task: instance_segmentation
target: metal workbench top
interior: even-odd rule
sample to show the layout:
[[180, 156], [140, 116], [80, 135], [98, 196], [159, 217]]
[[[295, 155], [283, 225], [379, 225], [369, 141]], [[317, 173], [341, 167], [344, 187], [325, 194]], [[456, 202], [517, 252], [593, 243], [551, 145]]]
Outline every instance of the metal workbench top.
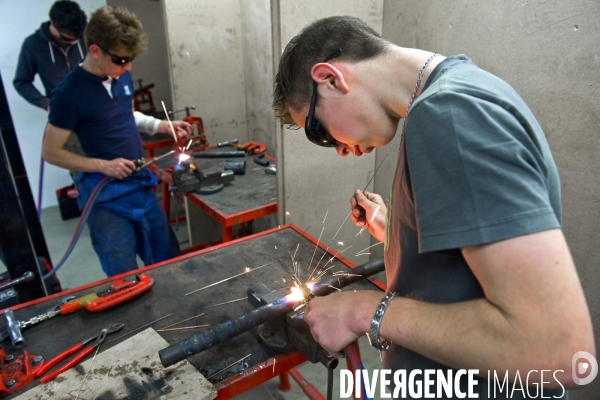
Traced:
[[[26, 344], [24, 348], [31, 354], [43, 356], [47, 360], [76, 343], [98, 333], [101, 328], [119, 322], [125, 323], [124, 329], [120, 332], [107, 337], [107, 342], [101, 346], [100, 353], [130, 336], [111, 342], [111, 340], [165, 316], [170, 315], [150, 326], [156, 330], [199, 314], [205, 314], [177, 326], [212, 325], [223, 322], [246, 313], [253, 309], [246, 298], [248, 286], [261, 282], [272, 290], [292, 286], [290, 278], [293, 271], [291, 256], [296, 252], [295, 259], [305, 272], [313, 256], [316, 241], [294, 226], [286, 226], [217, 246], [164, 263], [137, 270], [131, 277], [140, 272], [148, 273], [154, 280], [153, 288], [136, 299], [100, 313], [91, 313], [84, 309], [70, 315], [55, 317], [23, 331]], [[238, 365], [210, 379], [214, 384], [239, 372], [245, 367], [251, 367], [272, 357], [258, 344], [255, 329], [189, 358], [189, 362], [206, 376], [210, 375], [249, 354], [246, 366]], [[81, 295], [106, 289], [115, 278], [111, 278], [16, 307], [15, 313], [17, 318], [23, 321], [45, 312], [68, 294]], [[161, 336], [171, 344], [177, 343], [199, 332], [202, 328], [189, 330], [162, 332]], [[188, 295], [184, 294], [244, 272], [249, 269], [253, 271]], [[349, 289], [376, 289], [373, 284], [364, 280], [351, 285]], [[21, 355], [20, 351], [5, 342], [3, 349], [8, 354]], [[346, 271], [348, 266], [336, 259], [332, 271]], [[315, 253], [315, 262], [325, 252], [321, 249]], [[300, 277], [306, 279], [308, 274], [303, 272]], [[334, 253], [325, 257], [323, 262], [327, 261]]]
[[[234, 181], [225, 183], [225, 187], [218, 193], [206, 194], [189, 193], [203, 202], [212, 209], [225, 215], [234, 215], [252, 209], [256, 209], [277, 201], [277, 181], [276, 176], [264, 173], [265, 168], [253, 163], [254, 156], [246, 156], [242, 158], [230, 158], [236, 161], [246, 160], [246, 173], [242, 175], [235, 175]], [[226, 158], [193, 158], [199, 169], [215, 169], [222, 170]], [[156, 161], [155, 166], [164, 171], [176, 164], [178, 160], [174, 157], [168, 157]], [[230, 151], [231, 147], [223, 149], [214, 149], [214, 151]]]

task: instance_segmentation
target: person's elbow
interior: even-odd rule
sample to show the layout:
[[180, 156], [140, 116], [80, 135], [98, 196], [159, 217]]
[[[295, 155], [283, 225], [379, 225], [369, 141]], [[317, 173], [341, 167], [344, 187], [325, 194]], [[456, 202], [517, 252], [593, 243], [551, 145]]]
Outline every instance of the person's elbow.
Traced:
[[[574, 316], [570, 318], [555, 319], [545, 332], [538, 332], [537, 339], [532, 339], [537, 341], [538, 345], [530, 344], [536, 350], [527, 356], [532, 362], [529, 366], [531, 370], [538, 370], [540, 374], [544, 373], [543, 378], [551, 375], [555, 376], [544, 386], [555, 389], [580, 387], [576, 380], [588, 377], [596, 358], [596, 353], [593, 330], [590, 318], [582, 315]], [[590, 366], [584, 371], [580, 370], [584, 364]]]
[[44, 140], [42, 147], [42, 158], [48, 163], [54, 165], [59, 166], [60, 152], [62, 148], [54, 145], [46, 140]]
[[556, 355], [555, 362], [551, 367], [556, 372], [556, 380], [561, 384], [567, 388], [573, 388], [580, 387], [585, 378], [597, 371], [597, 358], [593, 330], [591, 324], [586, 323], [582, 324], [574, 324], [570, 325], [569, 332], [564, 335], [564, 342], [558, 343], [555, 352]]
[[42, 145], [42, 157], [45, 161], [49, 163], [49, 164], [56, 165], [56, 161], [55, 150], [46, 145]]

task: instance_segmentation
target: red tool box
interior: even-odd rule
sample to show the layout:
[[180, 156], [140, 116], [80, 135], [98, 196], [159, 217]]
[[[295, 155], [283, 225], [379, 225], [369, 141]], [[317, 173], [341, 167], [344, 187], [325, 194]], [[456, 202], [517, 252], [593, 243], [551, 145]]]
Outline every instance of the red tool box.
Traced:
[[56, 194], [61, 215], [62, 219], [65, 220], [78, 217], [82, 214], [77, 203], [77, 198], [78, 194], [77, 190], [74, 184], [73, 185], [61, 188], [56, 191]]

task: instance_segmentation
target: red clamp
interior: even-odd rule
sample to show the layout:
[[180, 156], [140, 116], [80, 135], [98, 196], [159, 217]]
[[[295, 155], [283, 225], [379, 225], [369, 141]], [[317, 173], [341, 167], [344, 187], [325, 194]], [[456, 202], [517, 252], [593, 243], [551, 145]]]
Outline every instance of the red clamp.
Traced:
[[126, 302], [139, 296], [150, 289], [153, 285], [154, 281], [149, 275], [143, 273], [136, 276], [136, 281], [126, 281], [122, 279], [114, 281], [106, 291], [98, 293], [93, 293], [74, 299], [59, 307], [62, 315], [69, 314], [83, 308], [92, 312], [98, 312]]

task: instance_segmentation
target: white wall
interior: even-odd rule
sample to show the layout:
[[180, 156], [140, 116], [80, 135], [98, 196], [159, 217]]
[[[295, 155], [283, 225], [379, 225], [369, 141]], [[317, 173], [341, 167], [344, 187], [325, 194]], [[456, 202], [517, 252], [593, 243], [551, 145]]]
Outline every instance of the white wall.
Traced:
[[[166, 30], [163, 13], [163, 7], [158, 1], [138, 0], [107, 0], [107, 5], [114, 7], [120, 6], [125, 7], [135, 14], [142, 24], [148, 39], [147, 51], [137, 57], [132, 64], [131, 74], [135, 88], [139, 88], [138, 80], [143, 79], [142, 85], [155, 84], [151, 90], [156, 111], [162, 111], [161, 100], [165, 103], [168, 110], [172, 110], [172, 99], [166, 35]], [[185, 113], [176, 115], [179, 119], [184, 117]]]
[[[0, 44], [0, 71], [7, 96], [8, 102], [21, 150], [33, 195], [37, 202], [42, 139], [45, 125], [47, 120], [47, 113], [39, 108], [31, 105], [22, 98], [15, 90], [12, 83], [15, 74], [18, 57], [23, 40], [39, 28], [42, 22], [49, 20], [48, 13], [55, 0], [37, 0], [17, 1], [1, 0], [0, 5], [0, 36], [2, 40]], [[67, 170], [52, 166], [46, 163], [44, 178], [42, 207], [57, 205], [55, 191], [59, 188], [70, 185], [72, 180]], [[88, 16], [95, 9], [105, 5], [105, 0], [77, 0], [80, 6]], [[40, 80], [36, 77], [35, 85], [41, 92], [45, 93]]]

